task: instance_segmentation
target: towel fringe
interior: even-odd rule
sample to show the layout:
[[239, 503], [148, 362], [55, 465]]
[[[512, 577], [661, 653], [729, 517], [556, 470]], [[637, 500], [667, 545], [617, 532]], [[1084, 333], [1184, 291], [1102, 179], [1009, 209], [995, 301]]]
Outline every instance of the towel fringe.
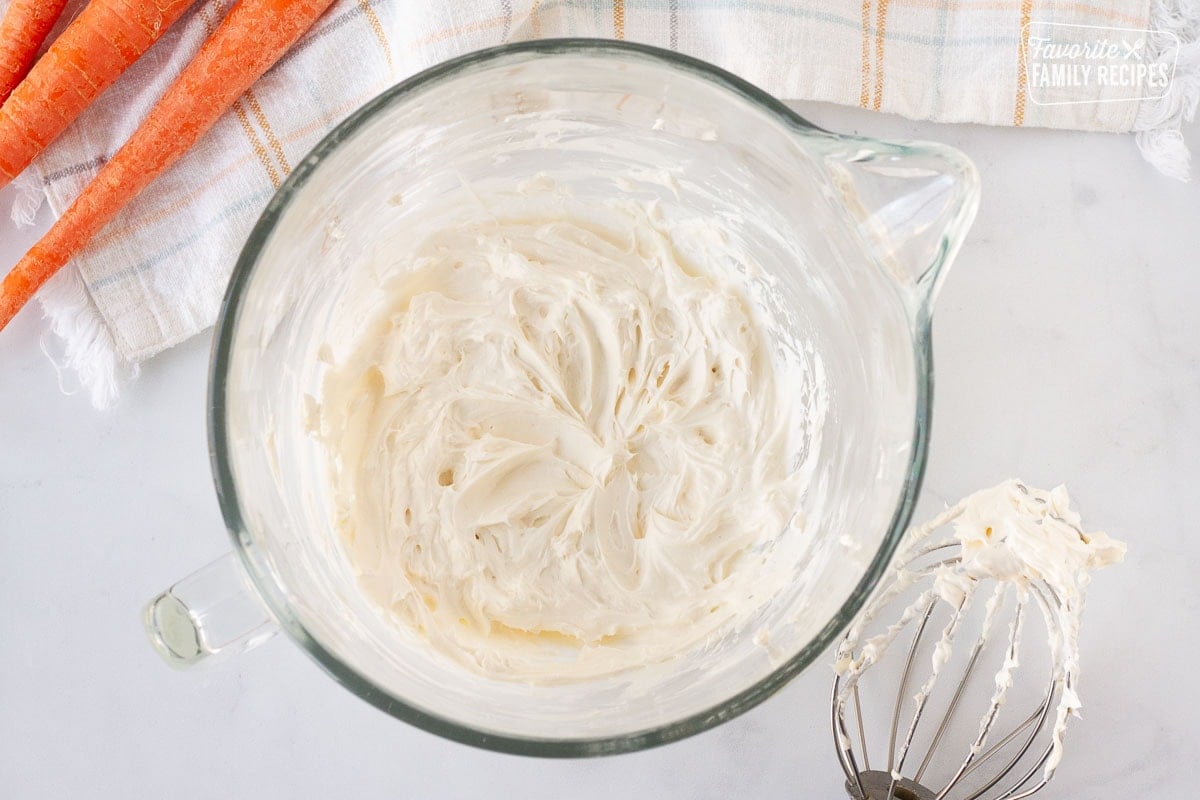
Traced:
[[1153, 63], [1175, 63], [1175, 74], [1163, 98], [1142, 102], [1134, 123], [1137, 144], [1146, 160], [1167, 176], [1186, 182], [1190, 179], [1190, 154], [1181, 131], [1182, 123], [1193, 121], [1200, 101], [1200, 0], [1155, 0], [1151, 13], [1151, 35], [1147, 44]]
[[[59, 372], [60, 389], [67, 394], [72, 393], [63, 384], [63, 371], [71, 371], [76, 375], [82, 389], [88, 393], [94, 407], [101, 410], [109, 408], [116, 404], [122, 383], [136, 378], [140, 370], [137, 364], [126, 360], [119, 351], [108, 327], [89, 296], [82, 278], [74, 266], [61, 270], [39, 290], [37, 295], [51, 328], [43, 338], [43, 348]], [[46, 338], [52, 337], [58, 340], [56, 348]]]

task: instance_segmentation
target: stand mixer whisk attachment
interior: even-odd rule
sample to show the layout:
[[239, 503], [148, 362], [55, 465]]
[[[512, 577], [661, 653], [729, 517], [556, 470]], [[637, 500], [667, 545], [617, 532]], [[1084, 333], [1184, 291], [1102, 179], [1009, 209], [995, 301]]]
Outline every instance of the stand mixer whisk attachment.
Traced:
[[[846, 790], [853, 800], [1021, 800], [1043, 789], [1060, 763], [1067, 719], [1081, 706], [1077, 695], [1079, 619], [1090, 569], [1120, 562], [1126, 547], [1101, 533], [1084, 533], [1062, 486], [1050, 493], [1011, 481], [965, 498], [926, 525], [910, 531], [898, 557], [838, 648], [832, 707], [834, 741], [846, 778]], [[868, 730], [885, 732], [884, 737], [868, 736]]]

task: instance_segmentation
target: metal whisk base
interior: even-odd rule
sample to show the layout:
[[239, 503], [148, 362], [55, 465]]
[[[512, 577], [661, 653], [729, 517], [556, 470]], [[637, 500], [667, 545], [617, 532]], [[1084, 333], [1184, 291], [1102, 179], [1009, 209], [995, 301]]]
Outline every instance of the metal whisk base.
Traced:
[[[855, 800], [922, 800], [935, 800], [936, 796], [935, 792], [907, 778], [901, 778], [894, 783], [891, 775], [887, 771], [873, 770], [858, 772], [858, 785], [852, 779], [846, 782], [846, 790], [849, 796]], [[865, 798], [859, 794], [859, 783], [865, 793]]]

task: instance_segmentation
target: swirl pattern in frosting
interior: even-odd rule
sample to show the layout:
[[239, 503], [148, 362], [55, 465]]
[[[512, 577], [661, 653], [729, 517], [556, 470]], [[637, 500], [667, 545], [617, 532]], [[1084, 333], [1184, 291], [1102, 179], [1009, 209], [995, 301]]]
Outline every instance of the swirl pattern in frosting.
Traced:
[[702, 271], [681, 255], [670, 233], [646, 208], [630, 204], [610, 227], [568, 217], [485, 222], [440, 233], [421, 243], [403, 276], [387, 287], [387, 306], [327, 377], [320, 402], [321, 434], [330, 455], [339, 529], [363, 590], [400, 624], [455, 660], [487, 675], [516, 680], [568, 680], [610, 673], [685, 652], [728, 622], [765, 603], [775, 585], [767, 576], [772, 540], [790, 523], [801, 488], [792, 468], [789, 444], [799, 411], [778, 378], [767, 332], [743, 293], [732, 283]]

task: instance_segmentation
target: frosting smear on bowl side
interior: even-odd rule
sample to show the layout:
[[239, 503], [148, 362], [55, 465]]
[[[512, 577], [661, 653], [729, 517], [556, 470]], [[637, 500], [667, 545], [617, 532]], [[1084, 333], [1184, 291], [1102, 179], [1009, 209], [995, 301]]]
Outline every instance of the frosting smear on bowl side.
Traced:
[[725, 624], [760, 607], [789, 577], [792, 566], [768, 564], [775, 540], [792, 522], [801, 489], [789, 441], [799, 424], [796, 394], [774, 362], [768, 331], [738, 287], [691, 264], [650, 207], [631, 203], [606, 210], [606, 222], [544, 215], [480, 222], [442, 231], [416, 246], [415, 255], [386, 288], [386, 304], [325, 378], [316, 427], [329, 456], [340, 533], [363, 590], [397, 622], [455, 660], [489, 676], [517, 680], [569, 680], [605, 674], [680, 654]]

